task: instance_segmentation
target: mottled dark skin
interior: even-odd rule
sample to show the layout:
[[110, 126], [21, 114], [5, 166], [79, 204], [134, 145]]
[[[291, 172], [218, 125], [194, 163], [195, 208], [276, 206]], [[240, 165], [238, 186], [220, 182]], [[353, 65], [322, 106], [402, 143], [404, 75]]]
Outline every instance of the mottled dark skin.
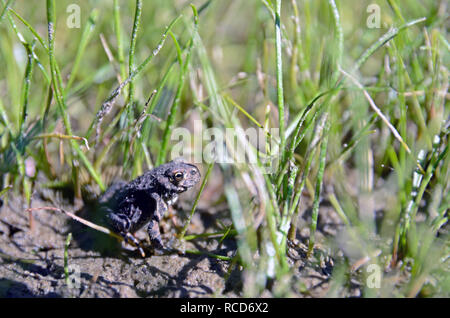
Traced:
[[170, 205], [172, 205], [178, 199], [178, 195], [186, 191], [199, 182], [201, 176], [197, 167], [179, 160], [176, 160], [159, 166], [147, 172], [128, 183], [124, 182], [115, 183], [101, 196], [100, 203], [105, 211], [107, 220], [113, 230], [123, 236], [126, 242], [139, 246], [139, 241], [132, 235], [148, 223], [147, 230], [153, 248], [161, 250], [164, 249], [160, 234], [159, 223]]

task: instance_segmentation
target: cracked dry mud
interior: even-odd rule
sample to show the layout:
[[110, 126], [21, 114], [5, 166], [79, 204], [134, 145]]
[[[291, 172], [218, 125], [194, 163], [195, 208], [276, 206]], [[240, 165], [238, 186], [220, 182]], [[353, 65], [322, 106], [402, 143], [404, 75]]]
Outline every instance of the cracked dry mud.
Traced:
[[[62, 213], [45, 210], [34, 211], [34, 229], [30, 231], [28, 214], [22, 201], [10, 194], [8, 202], [0, 209], [0, 297], [237, 297], [242, 296], [242, 282], [244, 273], [236, 265], [230, 270], [230, 262], [217, 259], [206, 255], [180, 254], [141, 257], [138, 252], [119, 246], [117, 242], [102, 233], [96, 232], [70, 220]], [[310, 291], [303, 293], [293, 288], [292, 297], [312, 296], [317, 297], [324, 296], [328, 288], [332, 265], [327, 259], [323, 258], [320, 265], [305, 261], [304, 253], [298, 248], [290, 248], [289, 260], [294, 269], [296, 286], [305, 286]], [[213, 213], [199, 207], [189, 229], [190, 234], [217, 231], [216, 218], [226, 223], [228, 216], [227, 211]], [[208, 252], [231, 257], [236, 254], [236, 242], [232, 237], [218, 244], [217, 240], [203, 240], [189, 241], [185, 244], [187, 249]], [[165, 218], [162, 223], [163, 240], [167, 242], [173, 239], [176, 227], [180, 228], [186, 220], [187, 212], [177, 212], [174, 216]], [[64, 267], [64, 247], [68, 233], [72, 233], [73, 237], [68, 252], [68, 263], [71, 277], [80, 278], [72, 280], [74, 288], [68, 288], [65, 278]], [[74, 211], [74, 207], [62, 199], [56, 204], [47, 201], [35, 194], [31, 207], [57, 206], [68, 211]], [[145, 239], [145, 232], [137, 232], [139, 239]], [[86, 208], [76, 214], [86, 217]], [[263, 295], [267, 297], [274, 296], [268, 289]]]

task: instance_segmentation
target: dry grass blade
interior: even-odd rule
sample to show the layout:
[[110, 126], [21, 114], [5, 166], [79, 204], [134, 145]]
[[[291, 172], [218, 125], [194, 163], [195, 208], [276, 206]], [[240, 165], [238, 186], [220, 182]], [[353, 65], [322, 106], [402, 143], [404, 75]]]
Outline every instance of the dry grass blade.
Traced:
[[358, 82], [357, 79], [342, 69], [340, 69], [340, 72], [352, 80], [353, 83], [360, 89], [361, 89], [370, 106], [377, 114], [388, 127], [394, 136], [401, 144], [409, 154], [411, 154], [411, 150], [410, 149], [398, 132], [395, 127], [391, 124], [387, 118], [376, 105], [375, 103], [366, 89], [364, 89], [363, 85]]
[[51, 138], [66, 139], [70, 139], [79, 140], [83, 141], [85, 145], [87, 150], [90, 150], [89, 144], [86, 138], [78, 136], [71, 136], [59, 133], [50, 133], [46, 134], [42, 134], [34, 137], [34, 139], [42, 139]]
[[[103, 227], [89, 221], [77, 216], [74, 214], [63, 209], [54, 207], [38, 207], [34, 208], [30, 208], [26, 210], [26, 212], [31, 213], [32, 211], [41, 210], [48, 210], [60, 212], [75, 220], [76, 221], [81, 223], [93, 229], [106, 234], [110, 236], [115, 238], [120, 241], [124, 241], [124, 238], [120, 235], [112, 231], [107, 228]], [[145, 257], [145, 253], [143, 251], [140, 247], [135, 245], [133, 242], [130, 241], [126, 243], [128, 243], [135, 247], [139, 248], [141, 253], [142, 257]]]

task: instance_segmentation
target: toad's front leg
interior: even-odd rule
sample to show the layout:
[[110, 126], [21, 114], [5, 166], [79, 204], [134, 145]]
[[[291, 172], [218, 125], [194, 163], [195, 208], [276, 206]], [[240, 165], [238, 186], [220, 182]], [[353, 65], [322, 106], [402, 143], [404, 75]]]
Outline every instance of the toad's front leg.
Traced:
[[159, 224], [164, 214], [167, 210], [167, 204], [162, 200], [160, 196], [153, 192], [152, 197], [156, 203], [156, 207], [154, 212], [148, 225], [147, 231], [152, 245], [156, 249], [164, 249], [162, 242], [159, 226]]

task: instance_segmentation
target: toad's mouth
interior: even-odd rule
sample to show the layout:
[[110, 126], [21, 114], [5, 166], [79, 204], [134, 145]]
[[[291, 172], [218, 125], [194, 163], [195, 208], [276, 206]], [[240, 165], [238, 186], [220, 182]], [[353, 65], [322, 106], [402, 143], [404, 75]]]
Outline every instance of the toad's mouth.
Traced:
[[181, 193], [187, 191], [189, 188], [186, 186], [179, 186], [178, 189], [178, 193]]

